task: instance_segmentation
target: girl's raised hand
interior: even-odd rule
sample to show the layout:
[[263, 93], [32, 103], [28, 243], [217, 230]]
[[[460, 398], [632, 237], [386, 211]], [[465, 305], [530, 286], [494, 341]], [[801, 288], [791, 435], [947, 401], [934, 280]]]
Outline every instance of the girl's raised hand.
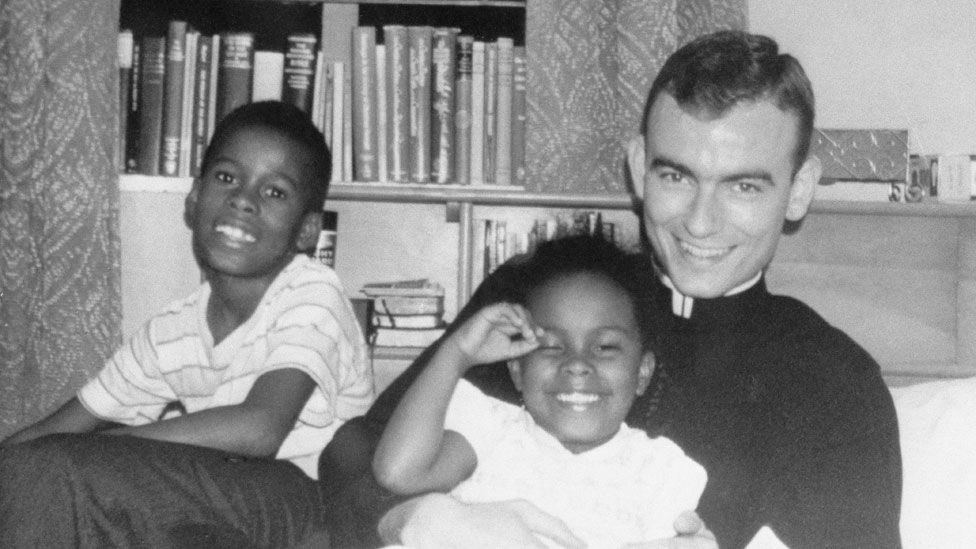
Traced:
[[510, 359], [526, 354], [539, 346], [538, 336], [542, 333], [542, 329], [535, 326], [528, 311], [520, 305], [508, 303], [497, 303], [485, 307], [479, 311], [459, 328], [450, 338], [454, 343], [461, 354], [464, 367]]

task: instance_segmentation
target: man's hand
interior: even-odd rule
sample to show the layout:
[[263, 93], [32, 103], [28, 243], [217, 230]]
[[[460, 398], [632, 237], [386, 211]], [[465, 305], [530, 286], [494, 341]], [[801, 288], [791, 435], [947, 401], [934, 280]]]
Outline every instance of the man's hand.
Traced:
[[540, 537], [548, 538], [563, 548], [581, 548], [585, 546], [568, 528], [562, 521], [546, 513], [524, 500], [489, 503], [465, 504], [445, 494], [430, 494], [409, 501], [393, 509], [382, 519], [379, 527], [381, 536], [386, 543], [400, 543], [412, 549], [445, 549], [459, 547], [470, 549], [503, 549], [546, 548]]
[[718, 544], [713, 534], [706, 528], [704, 523], [694, 511], [685, 511], [674, 521], [675, 537], [657, 540], [627, 544], [621, 549], [718, 549]]

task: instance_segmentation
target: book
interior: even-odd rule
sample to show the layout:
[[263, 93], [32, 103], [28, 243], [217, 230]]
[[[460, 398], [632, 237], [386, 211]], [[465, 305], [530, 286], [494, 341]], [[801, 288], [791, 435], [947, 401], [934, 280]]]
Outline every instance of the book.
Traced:
[[472, 55], [473, 43], [473, 37], [469, 35], [460, 35], [457, 39], [455, 97], [455, 180], [457, 184], [470, 184], [471, 122]]
[[513, 54], [513, 81], [511, 137], [511, 162], [512, 184], [525, 187], [526, 181], [526, 159], [525, 155], [526, 139], [527, 111], [526, 94], [527, 76], [526, 53], [524, 46], [515, 46]]
[[387, 152], [388, 180], [394, 182], [406, 182], [409, 178], [409, 146], [410, 124], [409, 110], [410, 98], [410, 69], [407, 27], [400, 25], [388, 25], [383, 27], [384, 33], [384, 43], [386, 50], [387, 140]]
[[434, 315], [443, 315], [443, 296], [378, 296], [374, 298], [374, 310], [376, 314], [405, 315], [421, 315], [425, 314]]
[[[325, 74], [324, 55], [318, 54], [316, 57], [314, 65], [314, 72], [310, 115], [314, 125], [324, 134], [324, 114], [323, 110], [325, 103], [323, 95], [324, 90]], [[329, 143], [329, 137], [325, 135], [326, 143]]]
[[286, 48], [284, 55], [282, 101], [292, 104], [308, 113], [312, 112], [317, 60], [316, 52], [317, 40], [316, 35], [309, 33], [294, 33], [288, 35], [286, 39]]
[[217, 104], [218, 88], [217, 84], [220, 71], [219, 55], [221, 47], [222, 39], [220, 34], [215, 34], [211, 36], [211, 42], [210, 53], [211, 57], [210, 70], [210, 85], [208, 107], [208, 120], [207, 125], [208, 131], [205, 143], [209, 143], [216, 126], [217, 116]]
[[185, 52], [187, 25], [187, 21], [173, 20], [169, 22], [166, 40], [166, 57], [163, 80], [163, 101], [161, 139], [161, 152], [159, 174], [166, 176], [177, 176], [179, 168], [179, 157], [183, 112]]
[[444, 323], [442, 316], [437, 314], [404, 315], [376, 314], [374, 312], [373, 319], [374, 324], [379, 327], [392, 328], [433, 328], [442, 327]]
[[283, 52], [267, 50], [254, 50], [250, 102], [269, 100], [281, 101], [283, 92], [283, 80], [285, 57]]
[[445, 332], [445, 328], [441, 327], [435, 328], [398, 328], [376, 327], [374, 335], [373, 345], [387, 347], [406, 347], [425, 348], [438, 340]]
[[254, 56], [254, 34], [246, 32], [226, 32], [221, 34], [218, 61], [218, 69], [216, 107], [216, 118], [217, 122], [236, 108], [250, 102], [252, 94], [252, 79]]
[[472, 47], [472, 74], [470, 148], [470, 172], [469, 179], [471, 185], [480, 185], [484, 183], [484, 143], [485, 57], [485, 41], [474, 41]]
[[496, 116], [498, 81], [498, 51], [497, 42], [490, 42], [485, 45], [484, 107], [483, 180], [484, 184], [494, 184], [496, 175], [496, 160], [497, 146], [496, 142], [497, 122]]
[[351, 64], [346, 64], [342, 84], [343, 105], [341, 122], [342, 138], [341, 161], [342, 159], [342, 174], [343, 178], [339, 181], [353, 181], [354, 176], [353, 171], [354, 160], [353, 159], [353, 138], [352, 109], [352, 77]]
[[496, 142], [494, 159], [495, 163], [495, 174], [494, 183], [500, 185], [511, 185], [512, 181], [511, 160], [511, 145], [514, 56], [514, 41], [510, 38], [500, 36], [497, 40], [497, 59], [496, 124], [495, 138]]
[[125, 171], [126, 167], [128, 119], [130, 108], [130, 102], [132, 82], [134, 38], [131, 30], [122, 30], [118, 32], [117, 45], [117, 59], [119, 74], [119, 98], [118, 140], [117, 159], [119, 172]]
[[432, 57], [431, 166], [431, 180], [435, 183], [446, 184], [454, 181], [455, 167], [455, 88], [456, 44], [458, 29], [441, 27], [434, 29], [432, 39]]
[[166, 56], [166, 39], [162, 37], [145, 37], [141, 39], [140, 50], [139, 136], [139, 149], [138, 164], [140, 172], [146, 175], [159, 175], [161, 151], [163, 104], [163, 93]]
[[428, 279], [415, 279], [386, 282], [377, 282], [364, 284], [360, 291], [370, 297], [389, 296], [407, 296], [411, 297], [424, 296], [444, 296], [444, 288], [439, 284]]
[[431, 179], [431, 105], [432, 49], [433, 27], [425, 26], [409, 26], [408, 30], [409, 72], [409, 111], [410, 122], [409, 147], [410, 183], [428, 183]]
[[188, 28], [185, 39], [185, 63], [183, 73], [183, 85], [180, 132], [178, 170], [177, 175], [181, 177], [189, 177], [191, 168], [193, 110], [198, 43], [201, 35], [196, 29]]
[[141, 99], [141, 79], [140, 56], [141, 48], [139, 40], [134, 39], [132, 47], [132, 67], [127, 106], [128, 113], [126, 119], [125, 152], [125, 173], [139, 173], [139, 140], [140, 130], [139, 103]]
[[190, 175], [194, 177], [199, 176], [204, 152], [207, 145], [210, 133], [209, 122], [210, 124], [211, 68], [213, 55], [212, 44], [212, 36], [202, 36], [198, 39], [194, 81], [192, 126], [191, 131]]
[[352, 30], [352, 95], [353, 181], [378, 181], [378, 172], [376, 102], [376, 29], [371, 26], [358, 26]]
[[385, 45], [379, 43], [376, 47], [376, 90], [377, 94], [376, 101], [377, 141], [377, 158], [378, 178], [379, 182], [384, 183], [388, 182], [387, 144], [387, 125], [386, 66], [386, 50]]
[[333, 61], [331, 74], [332, 92], [332, 113], [329, 133], [331, 134], [330, 150], [332, 154], [332, 173], [331, 182], [343, 181], [343, 142], [342, 135], [344, 104], [344, 97], [343, 88], [345, 64], [341, 61]]

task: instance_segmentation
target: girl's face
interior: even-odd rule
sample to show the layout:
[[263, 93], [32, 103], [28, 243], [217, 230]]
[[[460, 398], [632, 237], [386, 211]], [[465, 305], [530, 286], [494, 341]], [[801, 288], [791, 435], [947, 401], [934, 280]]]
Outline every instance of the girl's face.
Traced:
[[642, 352], [640, 332], [631, 299], [625, 291], [605, 276], [592, 273], [576, 273], [554, 279], [540, 286], [529, 296], [527, 307], [535, 324], [544, 330], [537, 350], [508, 363], [515, 386], [521, 391], [525, 406], [538, 425], [554, 436], [571, 452], [580, 453], [601, 445], [617, 433], [636, 396], [646, 389], [653, 367], [652, 354]]

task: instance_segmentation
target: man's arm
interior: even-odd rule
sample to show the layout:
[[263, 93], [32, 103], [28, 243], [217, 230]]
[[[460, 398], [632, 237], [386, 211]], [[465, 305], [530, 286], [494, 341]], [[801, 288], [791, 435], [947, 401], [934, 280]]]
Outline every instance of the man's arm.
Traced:
[[256, 457], [273, 457], [283, 441], [290, 432], [316, 385], [308, 373], [292, 368], [284, 368], [262, 374], [255, 382], [244, 401], [238, 404], [212, 408], [165, 420], [138, 426], [129, 426], [107, 431], [112, 434], [123, 434], [145, 438], [203, 446]]
[[59, 433], [74, 433], [89, 432], [105, 428], [116, 424], [98, 417], [87, 410], [76, 397], [72, 397], [69, 401], [45, 418], [16, 432], [0, 443], [0, 448], [27, 441], [50, 434]]

